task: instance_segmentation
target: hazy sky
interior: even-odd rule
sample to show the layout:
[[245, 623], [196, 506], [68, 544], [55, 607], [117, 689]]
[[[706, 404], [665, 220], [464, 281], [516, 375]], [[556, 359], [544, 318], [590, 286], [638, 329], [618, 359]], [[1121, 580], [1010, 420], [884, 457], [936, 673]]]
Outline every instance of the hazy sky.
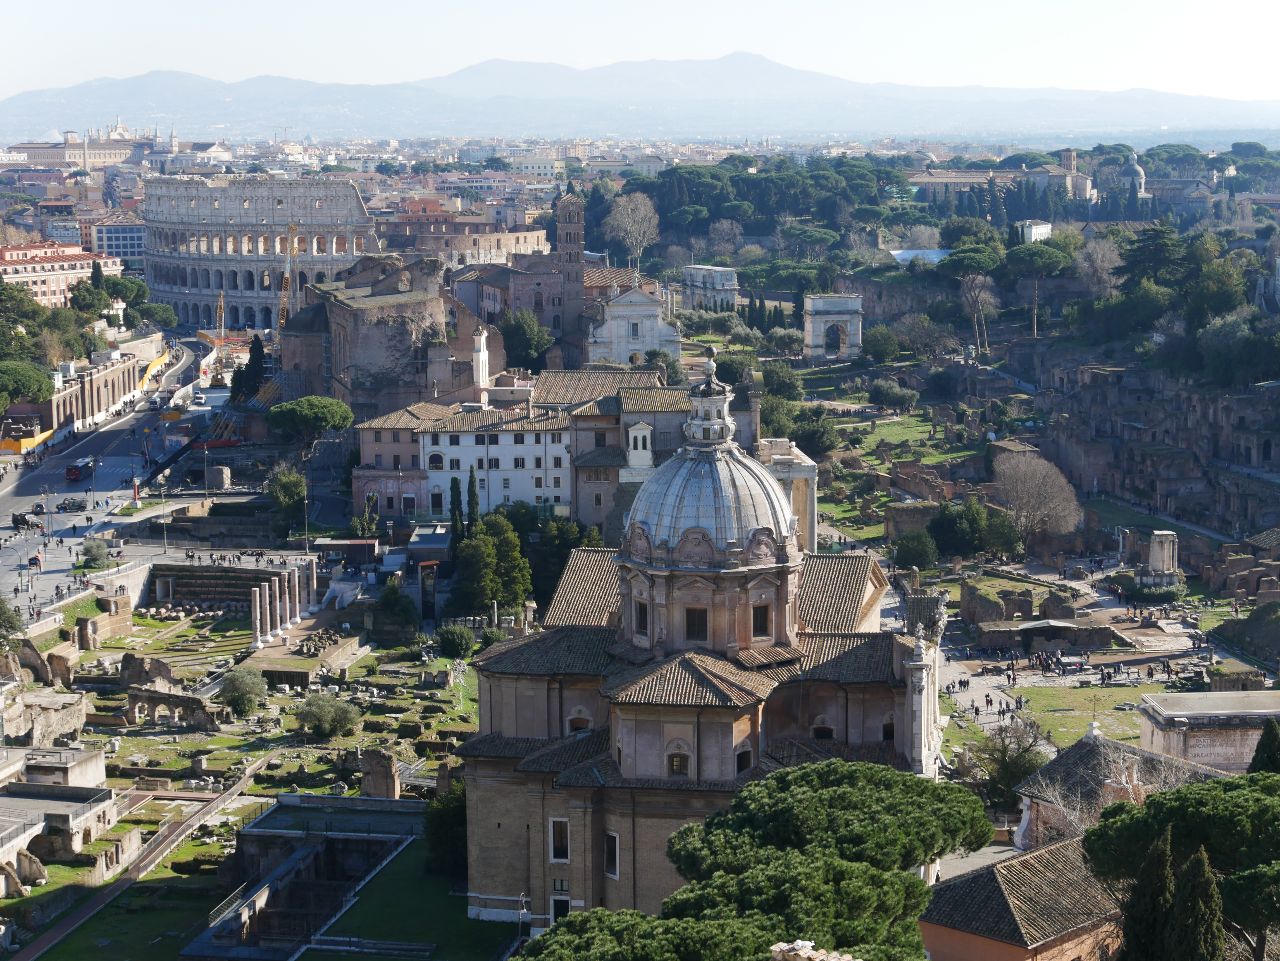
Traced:
[[109, 76], [127, 76], [155, 69], [183, 70], [225, 80], [268, 74], [327, 81], [386, 82], [434, 77], [491, 57], [550, 61], [581, 67], [631, 59], [714, 57], [739, 50], [759, 53], [786, 64], [859, 80], [935, 85], [1052, 86], [1107, 90], [1136, 87], [1245, 99], [1280, 99], [1280, 78], [1267, 47], [1280, 32], [1280, 1], [1245, 0], [1223, 5], [1179, 0], [738, 0], [644, 0], [634, 3], [605, 0], [451, 0], [375, 0], [371, 2], [238, 0], [204, 3], [145, 0], [63, 0], [54, 13], [37, 3], [2, 4], [0, 20], [9, 39], [0, 60], [0, 96]]

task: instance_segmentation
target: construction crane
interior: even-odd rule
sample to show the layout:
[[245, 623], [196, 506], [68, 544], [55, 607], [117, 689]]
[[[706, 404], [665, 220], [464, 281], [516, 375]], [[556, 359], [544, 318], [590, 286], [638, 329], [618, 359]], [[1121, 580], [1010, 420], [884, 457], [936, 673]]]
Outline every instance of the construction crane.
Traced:
[[284, 269], [280, 285], [278, 312], [277, 337], [286, 325], [288, 314], [288, 303], [291, 284], [290, 277], [293, 251], [296, 243], [298, 228], [296, 224], [289, 224], [285, 248], [285, 258]]
[[215, 313], [216, 317], [216, 334], [215, 353], [209, 385], [213, 387], [227, 387], [226, 371], [227, 363], [226, 333], [224, 322], [224, 293], [219, 291]]

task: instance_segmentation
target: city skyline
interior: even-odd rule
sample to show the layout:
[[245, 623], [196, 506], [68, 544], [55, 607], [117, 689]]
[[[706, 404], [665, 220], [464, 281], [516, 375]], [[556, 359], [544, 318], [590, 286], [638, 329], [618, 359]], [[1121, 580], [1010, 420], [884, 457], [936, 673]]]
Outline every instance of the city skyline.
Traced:
[[[231, 82], [268, 74], [318, 82], [393, 83], [440, 77], [489, 59], [555, 63], [578, 69], [634, 60], [711, 59], [736, 52], [756, 53], [786, 65], [864, 83], [1007, 88], [1063, 88], [1106, 91], [1141, 89], [1244, 100], [1280, 99], [1280, 85], [1261, 57], [1252, 62], [1227, 45], [1203, 45], [1204, 16], [1200, 8], [1181, 1], [1162, 4], [1156, 17], [1148, 4], [1113, 5], [1097, 0], [1081, 0], [1068, 18], [1008, 0], [994, 0], [960, 7], [934, 0], [914, 4], [910, 15], [868, 3], [811, 2], [783, 13], [760, 2], [706, 2], [694, 8], [662, 0], [647, 5], [643, 14], [570, 0], [558, 4], [554, 13], [500, 1], [481, 25], [469, 8], [397, 2], [380, 5], [381, 23], [398, 22], [399, 56], [389, 56], [382, 34], [350, 24], [349, 5], [323, 0], [309, 6], [304, 20], [292, 8], [253, 6], [239, 0], [224, 3], [220, 16], [191, 18], [182, 10], [146, 1], [126, 5], [135, 16], [119, 16], [79, 1], [69, 4], [67, 20], [92, 28], [63, 32], [59, 69], [52, 73], [41, 45], [12, 48], [0, 66], [0, 98], [102, 78], [131, 76], [154, 70], [180, 70]], [[1260, 36], [1280, 25], [1280, 10], [1260, 2], [1247, 2], [1243, 12]], [[16, 37], [47, 28], [34, 10], [14, 9], [6, 17]], [[189, 31], [198, 31], [201, 48], [217, 55], [193, 60], [191, 45], [173, 42]], [[777, 29], [782, 16], [809, 22], [813, 29]], [[416, 30], [424, 32], [425, 47], [411, 40]], [[128, 51], [104, 61], [102, 50]]]

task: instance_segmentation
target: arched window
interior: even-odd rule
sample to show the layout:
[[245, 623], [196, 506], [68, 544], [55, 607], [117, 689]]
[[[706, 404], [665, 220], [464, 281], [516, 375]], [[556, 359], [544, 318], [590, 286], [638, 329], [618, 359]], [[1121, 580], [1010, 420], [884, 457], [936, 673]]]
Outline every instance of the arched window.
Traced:
[[580, 706], [574, 709], [572, 713], [566, 720], [566, 729], [569, 734], [586, 731], [590, 730], [592, 721], [585, 709]]
[[811, 729], [811, 733], [814, 740], [834, 740], [834, 728], [829, 722], [825, 715], [819, 715], [814, 721]]
[[675, 739], [668, 744], [666, 752], [666, 768], [668, 776], [674, 778], [688, 778], [691, 773], [691, 751], [689, 745], [681, 739]]
[[882, 725], [882, 740], [886, 742], [893, 742], [895, 734], [894, 716], [891, 712], [886, 717]]
[[435, 471], [444, 469], [444, 459], [442, 454], [434, 453], [428, 457], [428, 470]]

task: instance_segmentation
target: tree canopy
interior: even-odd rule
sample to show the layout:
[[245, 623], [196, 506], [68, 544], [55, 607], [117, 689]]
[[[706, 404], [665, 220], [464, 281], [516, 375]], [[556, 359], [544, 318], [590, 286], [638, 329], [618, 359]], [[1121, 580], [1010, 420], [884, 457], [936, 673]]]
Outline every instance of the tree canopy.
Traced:
[[570, 915], [525, 949], [524, 956], [566, 961], [570, 958], [595, 957], [657, 961], [736, 961], [759, 954], [778, 940], [791, 940], [799, 933], [825, 947], [840, 948], [868, 961], [897, 961], [924, 956], [917, 923], [929, 893], [915, 869], [950, 851], [982, 847], [993, 833], [978, 798], [962, 786], [927, 781], [880, 765], [833, 760], [778, 771], [738, 792], [728, 809], [679, 829], [668, 841], [668, 855], [687, 884], [666, 899], [659, 919], [632, 912], [589, 911]]
[[503, 339], [509, 366], [534, 370], [541, 370], [541, 357], [554, 342], [552, 334], [538, 322], [537, 317], [529, 310], [521, 309], [512, 314], [505, 315], [499, 326]]
[[317, 395], [308, 395], [295, 400], [275, 405], [267, 413], [268, 424], [275, 430], [293, 439], [308, 443], [313, 441], [326, 431], [340, 431], [350, 427], [354, 419], [353, 412], [347, 404], [338, 399]]

